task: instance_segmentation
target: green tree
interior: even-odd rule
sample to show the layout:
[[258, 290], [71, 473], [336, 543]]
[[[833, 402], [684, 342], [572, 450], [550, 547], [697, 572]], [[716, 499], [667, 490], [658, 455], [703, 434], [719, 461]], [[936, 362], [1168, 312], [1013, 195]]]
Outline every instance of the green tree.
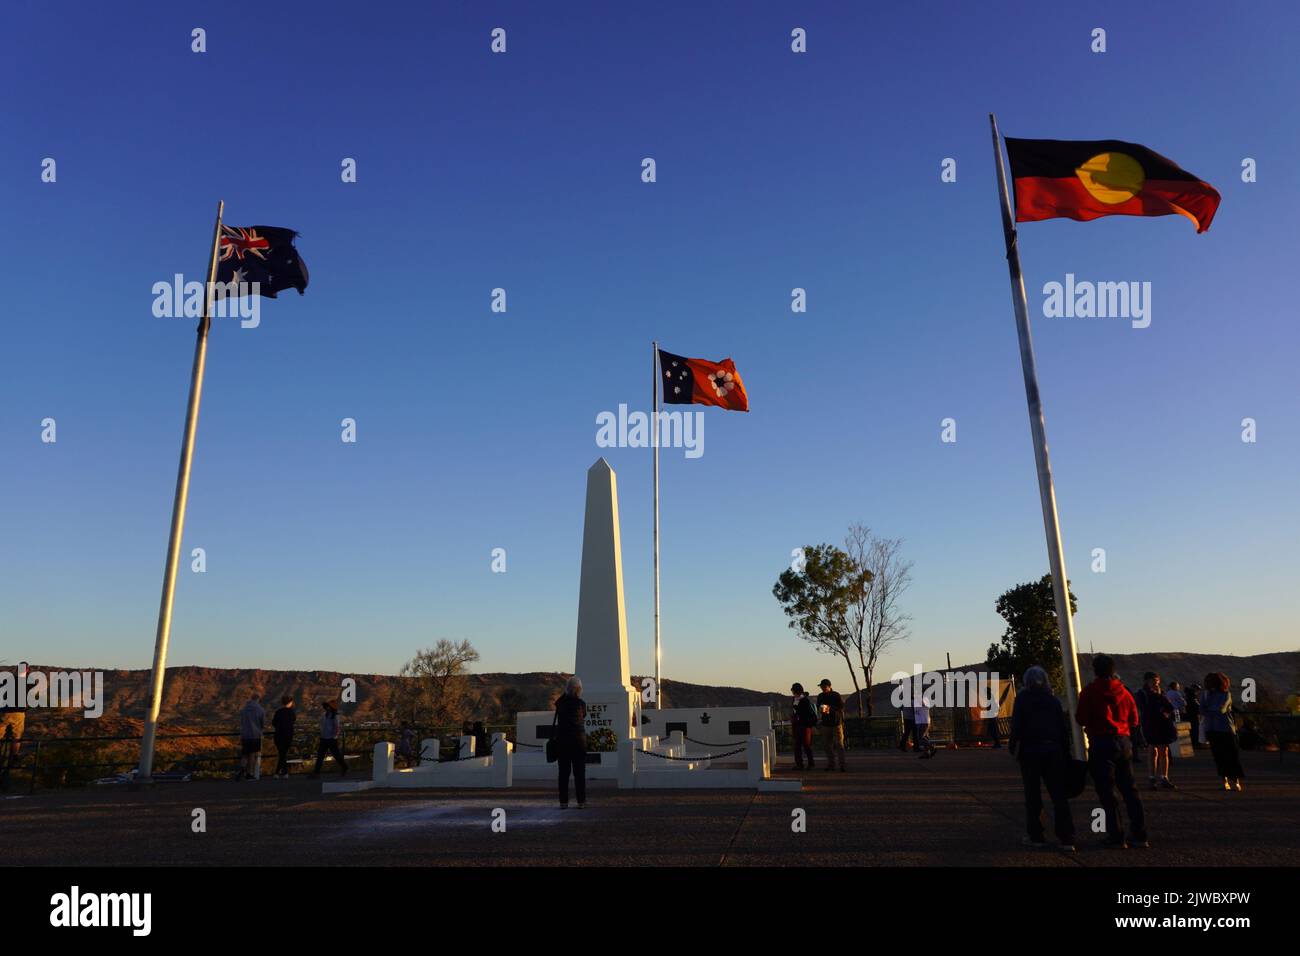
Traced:
[[790, 620], [787, 624], [819, 651], [840, 656], [848, 668], [859, 703], [859, 712], [865, 714], [863, 697], [853, 659], [854, 641], [849, 617], [850, 609], [863, 593], [872, 579], [871, 572], [858, 564], [843, 550], [828, 544], [803, 547], [801, 560], [782, 572], [773, 588], [773, 594]]
[[[1051, 574], [1046, 574], [1037, 582], [1021, 584], [1003, 593], [997, 600], [995, 610], [1008, 623], [1000, 641], [989, 646], [987, 665], [1004, 675], [1023, 675], [1027, 667], [1041, 665], [1048, 673], [1052, 686], [1057, 693], [1064, 692], [1060, 648], [1060, 632]], [[1077, 614], [1077, 598], [1069, 592], [1070, 614]]]

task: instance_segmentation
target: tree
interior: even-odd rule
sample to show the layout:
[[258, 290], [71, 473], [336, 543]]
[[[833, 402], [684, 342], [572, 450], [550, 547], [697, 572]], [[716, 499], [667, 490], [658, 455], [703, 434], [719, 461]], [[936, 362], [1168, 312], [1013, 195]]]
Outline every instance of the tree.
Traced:
[[[990, 668], [1004, 675], [1023, 674], [1028, 667], [1038, 665], [1047, 671], [1053, 688], [1058, 693], [1064, 692], [1060, 648], [1060, 633], [1051, 575], [1047, 574], [1037, 582], [1021, 584], [1003, 593], [997, 600], [995, 609], [1008, 622], [1000, 642], [990, 645], [986, 660]], [[1070, 614], [1077, 614], [1077, 598], [1069, 592]]]
[[508, 722], [513, 722], [519, 710], [526, 709], [522, 706], [522, 694], [516, 686], [508, 686], [500, 692], [498, 700], [498, 712], [495, 716]]
[[853, 647], [848, 618], [850, 605], [855, 601], [869, 581], [870, 573], [856, 564], [845, 551], [827, 543], [802, 548], [802, 562], [782, 572], [773, 588], [773, 594], [790, 620], [788, 625], [819, 651], [840, 656], [848, 667], [861, 708], [862, 698], [852, 654]]
[[[911, 617], [900, 608], [900, 599], [911, 584], [911, 563], [901, 559], [902, 539], [877, 538], [864, 524], [850, 525], [845, 544], [845, 552], [865, 583], [854, 595], [848, 606], [849, 642], [857, 658], [864, 679], [864, 688], [859, 693], [860, 714], [871, 716], [874, 710], [871, 698], [874, 671], [881, 655], [887, 648], [908, 636], [907, 624]], [[866, 709], [862, 711], [862, 699], [865, 694]]]
[[440, 727], [459, 723], [465, 716], [469, 705], [468, 682], [468, 665], [479, 660], [479, 655], [467, 639], [456, 643], [440, 638], [435, 647], [418, 651], [415, 657], [401, 668], [399, 675], [409, 680], [403, 681], [398, 704], [399, 713], [417, 724]]

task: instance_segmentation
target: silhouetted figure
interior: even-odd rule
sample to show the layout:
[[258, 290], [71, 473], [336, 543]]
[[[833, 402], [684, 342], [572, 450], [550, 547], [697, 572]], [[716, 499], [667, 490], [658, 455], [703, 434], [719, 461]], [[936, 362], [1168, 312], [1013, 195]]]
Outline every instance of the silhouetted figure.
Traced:
[[1187, 717], [1190, 727], [1190, 734], [1192, 745], [1194, 749], [1202, 745], [1203, 738], [1201, 730], [1201, 715], [1200, 698], [1203, 688], [1198, 684], [1194, 684], [1189, 687], [1186, 695], [1187, 703]]
[[914, 709], [910, 704], [900, 707], [902, 726], [902, 735], [898, 744], [899, 749], [906, 752], [909, 744], [909, 738], [913, 737], [915, 730]]
[[833, 690], [831, 680], [823, 679], [819, 684], [821, 691], [816, 699], [817, 709], [820, 719], [820, 729], [827, 766], [825, 770], [829, 772], [835, 769], [837, 757], [840, 771], [846, 771], [844, 721], [844, 704], [842, 696]]
[[922, 695], [918, 694], [913, 701], [913, 710], [915, 749], [920, 751], [920, 759], [931, 759], [938, 753], [933, 745], [930, 738], [931, 716], [930, 710]]
[[559, 774], [558, 783], [560, 808], [567, 808], [569, 804], [569, 777], [571, 772], [574, 779], [574, 787], [578, 808], [585, 808], [585, 784], [586, 738], [585, 728], [586, 706], [581, 697], [582, 681], [576, 675], [569, 678], [565, 691], [556, 701], [553, 728], [553, 738], [556, 742], [557, 759]]
[[293, 739], [296, 717], [293, 698], [287, 694], [281, 697], [281, 707], [276, 710], [272, 718], [274, 741], [277, 751], [277, 763], [274, 777], [283, 779], [288, 777], [288, 759]]
[[1201, 716], [1206, 738], [1212, 751], [1217, 773], [1222, 779], [1224, 790], [1243, 790], [1244, 772], [1241, 765], [1239, 747], [1235, 724], [1229, 678], [1223, 673], [1206, 674], [1200, 701]]
[[410, 767], [417, 765], [415, 749], [416, 745], [416, 730], [406, 721], [401, 721], [395, 755], [401, 766]]
[[[1138, 710], [1132, 696], [1115, 675], [1114, 661], [1108, 656], [1101, 653], [1092, 659], [1096, 678], [1079, 693], [1076, 721], [1085, 728], [1091, 743], [1089, 767], [1105, 816], [1106, 846], [1124, 848], [1129, 846], [1148, 847], [1143, 806], [1134, 782], [1132, 737], [1139, 724]], [[1116, 792], [1117, 786], [1129, 814], [1130, 840], [1126, 842]]]
[[1051, 690], [1047, 673], [1042, 667], [1032, 666], [1024, 673], [1024, 688], [1014, 703], [1008, 746], [1010, 753], [1019, 762], [1025, 795], [1027, 842], [1037, 845], [1046, 843], [1041, 816], [1043, 808], [1041, 788], [1046, 787], [1053, 805], [1055, 833], [1063, 850], [1075, 852], [1075, 830], [1068, 798], [1067, 767], [1070, 756], [1070, 736], [1065, 712]]
[[340, 745], [341, 723], [333, 701], [323, 701], [320, 725], [320, 738], [318, 746], [316, 762], [312, 777], [319, 777], [326, 755], [332, 755], [338, 764], [341, 776], [346, 776], [347, 768]]
[[237, 779], [260, 780], [262, 740], [264, 732], [265, 712], [260, 703], [260, 694], [254, 690], [239, 714], [241, 742], [241, 767]]
[[[10, 770], [19, 757], [25, 728], [26, 707], [17, 707], [15, 702], [15, 706], [0, 706], [0, 732], [2, 736], [0, 744], [0, 788], [7, 789]], [[29, 666], [24, 662], [20, 662], [15, 671], [15, 680], [25, 682]]]
[[1170, 761], [1170, 747], [1178, 737], [1174, 717], [1174, 706], [1163, 691], [1160, 674], [1148, 671], [1144, 676], [1144, 685], [1134, 697], [1140, 713], [1143, 735], [1150, 748], [1149, 780], [1151, 788], [1177, 789], [1169, 779]]
[[793, 698], [791, 724], [794, 747], [794, 759], [796, 769], [804, 770], [805, 762], [808, 769], [815, 768], [813, 741], [817, 720], [816, 711], [808, 694], [800, 683], [795, 682], [791, 687]]

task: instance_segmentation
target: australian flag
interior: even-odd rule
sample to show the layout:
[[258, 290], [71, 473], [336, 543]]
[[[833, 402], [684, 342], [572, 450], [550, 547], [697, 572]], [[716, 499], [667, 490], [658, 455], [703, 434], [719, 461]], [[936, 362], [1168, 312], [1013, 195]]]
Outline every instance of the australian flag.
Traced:
[[[216, 283], [227, 285], [232, 282], [246, 285], [257, 284], [256, 292], [262, 296], [275, 298], [280, 290], [294, 288], [302, 295], [308, 283], [308, 270], [293, 244], [297, 233], [290, 229], [264, 226], [236, 227], [222, 224], [216, 276]], [[252, 288], [241, 289], [236, 294], [252, 294]]]

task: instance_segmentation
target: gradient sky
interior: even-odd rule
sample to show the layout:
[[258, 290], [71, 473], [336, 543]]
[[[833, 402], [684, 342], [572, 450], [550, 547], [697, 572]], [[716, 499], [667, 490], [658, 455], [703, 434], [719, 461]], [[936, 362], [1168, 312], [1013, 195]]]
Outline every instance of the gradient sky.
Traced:
[[[388, 672], [440, 637], [471, 639], [486, 671], [572, 668], [585, 470], [603, 453], [618, 472], [632, 670], [652, 672], [649, 452], [595, 446], [598, 412], [648, 404], [652, 338], [678, 354], [737, 361], [751, 398], [749, 415], [706, 409], [704, 457], [662, 454], [662, 598], [665, 677], [773, 689], [848, 674], [798, 641], [769, 592], [795, 546], [841, 539], [851, 521], [903, 539], [914, 568], [912, 640], [887, 657], [881, 671], [978, 660], [1003, 629], [993, 603], [1002, 591], [1048, 570], [997, 207], [987, 113], [1011, 136], [1140, 141], [1219, 187], [1224, 202], [1206, 235], [1180, 216], [1025, 223], [1020, 238], [1081, 650], [1255, 653], [1296, 648], [1299, 518], [1295, 274], [1300, 11], [1292, 4], [1179, 3], [1177, 20], [1109, 4], [1049, 13], [1036, 4], [354, 4], [152, 3], [131, 5], [11, 3], [1, 41], [0, 256], [7, 291], [0, 376], [0, 659], [125, 668], [149, 666], [194, 337], [192, 320], [153, 317], [153, 282], [203, 277], [217, 198], [229, 224], [291, 226], [312, 276], [308, 294], [264, 301], [259, 329], [215, 322], [183, 550], [206, 548], [207, 574], [180, 573], [169, 663]], [[1137, 331], [1122, 319], [1043, 319], [1041, 286], [1070, 272], [1081, 279], [1152, 282], [1152, 326]], [[508, 54], [489, 53], [489, 30], [507, 28]], [[1108, 53], [1089, 52], [1094, 26], [1108, 29]], [[807, 315], [788, 308], [794, 286], [808, 289]], [[789, 51], [794, 26], [808, 30], [808, 54]], [[341, 418], [358, 420], [358, 443], [340, 442]], [[958, 443], [940, 443], [942, 418], [958, 420]], [[1089, 572], [1092, 548], [1107, 548], [1108, 572]], [[508, 313], [488, 311], [495, 286], [507, 288]], [[358, 183], [339, 181], [344, 156], [358, 160]], [[1242, 158], [1258, 160], [1259, 182], [1241, 183]], [[1241, 442], [1241, 419], [1258, 419], [1258, 443]], [[58, 183], [40, 182], [42, 158], [57, 159]], [[57, 444], [39, 441], [44, 417], [58, 420]], [[208, 53], [190, 52], [194, 26], [207, 29]], [[944, 157], [958, 159], [957, 183], [939, 181]], [[490, 572], [494, 547], [507, 548], [508, 573]], [[658, 183], [639, 181], [645, 156], [657, 159]]]

